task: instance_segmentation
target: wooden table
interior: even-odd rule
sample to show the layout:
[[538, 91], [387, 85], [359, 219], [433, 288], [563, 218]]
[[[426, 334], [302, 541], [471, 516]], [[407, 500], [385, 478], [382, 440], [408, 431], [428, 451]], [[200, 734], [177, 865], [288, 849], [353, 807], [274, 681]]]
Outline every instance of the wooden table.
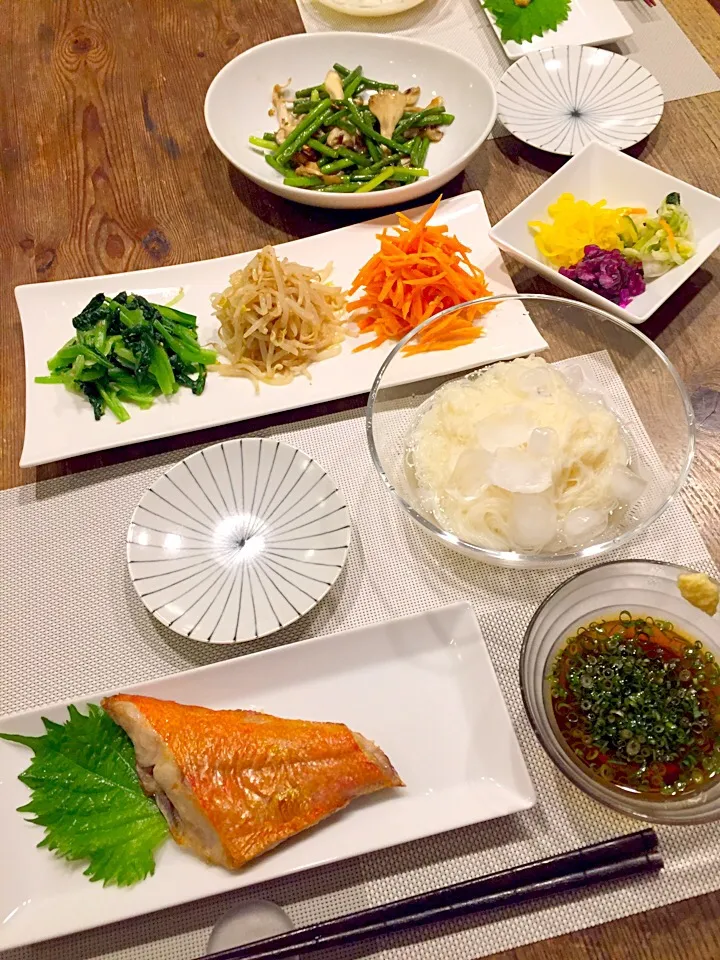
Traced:
[[[24, 376], [20, 324], [12, 293], [16, 284], [137, 269], [219, 256], [329, 229], [354, 218], [292, 205], [259, 190], [227, 164], [208, 138], [202, 118], [203, 96], [212, 77], [226, 61], [256, 43], [303, 29], [294, 0], [34, 0], [8, 0], [1, 11], [0, 42], [5, 57], [0, 62], [1, 252], [0, 331], [2, 434], [0, 489], [234, 434], [237, 428], [224, 428], [24, 471], [18, 468], [24, 425]], [[716, 960], [720, 955], [720, 892], [501, 955], [503, 960]], [[691, 389], [720, 386], [720, 257], [715, 256], [643, 328], [674, 361]], [[667, 103], [662, 123], [639, 152], [642, 159], [714, 193], [720, 193], [720, 94]], [[507, 138], [487, 142], [464, 176], [451, 184], [446, 194], [481, 188], [495, 223], [563, 162]], [[703, 431], [694, 472], [684, 495], [716, 560], [720, 560], [720, 434]], [[715, 70], [720, 67], [720, 0], [666, 0], [666, 6]], [[525, 268], [507, 264], [520, 291], [555, 291]]]

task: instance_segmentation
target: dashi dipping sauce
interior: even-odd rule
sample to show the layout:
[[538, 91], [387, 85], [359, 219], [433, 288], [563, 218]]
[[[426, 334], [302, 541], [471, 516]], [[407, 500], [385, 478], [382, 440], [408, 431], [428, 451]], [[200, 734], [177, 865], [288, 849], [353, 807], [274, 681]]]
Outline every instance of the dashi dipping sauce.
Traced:
[[681, 799], [706, 787], [720, 772], [720, 666], [703, 644], [680, 634], [669, 622], [624, 611], [615, 618], [590, 623], [567, 640], [556, 656], [548, 679], [554, 721], [569, 752], [586, 771], [609, 786], [642, 795], [647, 800]]

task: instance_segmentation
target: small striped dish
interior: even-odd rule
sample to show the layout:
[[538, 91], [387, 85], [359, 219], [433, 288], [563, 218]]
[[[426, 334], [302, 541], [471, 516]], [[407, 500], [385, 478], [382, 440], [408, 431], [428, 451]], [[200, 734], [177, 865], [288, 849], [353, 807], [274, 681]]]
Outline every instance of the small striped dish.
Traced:
[[345, 563], [351, 538], [348, 509], [334, 482], [312, 458], [292, 446], [274, 440], [251, 438], [224, 442], [192, 454], [165, 473], [147, 491], [134, 511], [127, 537], [127, 558], [131, 578], [144, 605], [162, 624], [190, 639], [212, 643], [234, 643], [260, 638], [290, 624], [313, 608], [333, 586]]
[[654, 129], [662, 116], [664, 99], [660, 84], [643, 66], [621, 55], [592, 47], [558, 46], [530, 54], [514, 62], [500, 80], [498, 88], [498, 116], [507, 129], [522, 141], [552, 153], [569, 156], [575, 155], [590, 142], [595, 141], [623, 150], [640, 141]]

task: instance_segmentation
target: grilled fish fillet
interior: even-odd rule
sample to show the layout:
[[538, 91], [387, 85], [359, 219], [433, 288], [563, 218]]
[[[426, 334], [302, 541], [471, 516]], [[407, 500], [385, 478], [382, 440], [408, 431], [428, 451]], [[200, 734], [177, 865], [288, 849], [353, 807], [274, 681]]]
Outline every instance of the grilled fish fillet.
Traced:
[[284, 719], [252, 711], [210, 709], [146, 697], [121, 694], [104, 699], [102, 706], [133, 740], [139, 778], [145, 791], [154, 797], [167, 820], [174, 839], [211, 863], [235, 869], [347, 805], [354, 797], [403, 784], [387, 757], [377, 746], [343, 724]]

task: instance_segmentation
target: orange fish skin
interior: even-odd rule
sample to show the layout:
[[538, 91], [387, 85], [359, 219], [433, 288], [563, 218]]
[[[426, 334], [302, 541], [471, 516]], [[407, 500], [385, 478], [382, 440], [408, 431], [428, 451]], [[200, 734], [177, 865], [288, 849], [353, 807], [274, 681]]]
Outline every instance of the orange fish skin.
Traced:
[[[356, 796], [404, 784], [380, 750], [343, 724], [284, 719], [253, 711], [217, 710], [123, 693], [103, 700], [103, 707], [112, 715], [121, 704], [133, 705], [171, 753], [186, 787], [190, 789], [199, 810], [216, 831], [224, 852], [223, 865], [235, 869], [347, 805]], [[176, 840], [193, 844], [171, 821], [170, 826]], [[207, 852], [195, 850], [207, 858]]]

